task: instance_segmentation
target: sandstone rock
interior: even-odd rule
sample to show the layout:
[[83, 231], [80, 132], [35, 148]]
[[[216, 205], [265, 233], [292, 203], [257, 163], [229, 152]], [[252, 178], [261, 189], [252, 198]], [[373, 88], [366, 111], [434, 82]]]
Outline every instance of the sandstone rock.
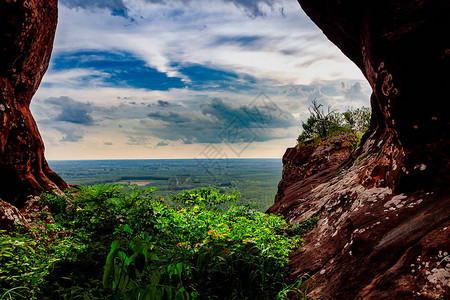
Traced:
[[[373, 141], [388, 141], [400, 150], [405, 170], [394, 175], [385, 173], [389, 170], [377, 170], [386, 182], [396, 190], [414, 189], [419, 185], [426, 187], [436, 183], [446, 185], [449, 181], [449, 114], [443, 111], [449, 79], [449, 69], [450, 51], [447, 37], [450, 33], [450, 20], [448, 16], [450, 9], [450, 3], [445, 0], [394, 1], [388, 0], [352, 1], [329, 0], [299, 0], [302, 7], [315, 23], [322, 29], [326, 36], [342, 50], [361, 70], [374, 91], [371, 99], [373, 116], [371, 129]], [[423, 164], [427, 170], [415, 168]], [[385, 138], [378, 138], [384, 134]]]
[[[450, 204], [448, 189], [434, 188], [399, 194], [375, 181], [373, 185], [366, 187], [360, 183], [360, 172], [379, 158], [376, 150], [366, 143], [362, 150], [364, 159], [357, 158], [350, 167], [341, 174], [334, 171], [332, 176], [326, 175], [318, 178], [313, 175], [291, 184], [286, 193], [269, 211], [283, 213], [289, 222], [300, 222], [306, 217], [319, 216], [320, 220], [317, 227], [305, 236], [304, 251], [291, 254], [292, 281], [305, 273], [313, 276], [314, 280], [308, 280], [309, 290], [308, 299], [400, 299], [448, 297], [450, 282], [447, 273], [450, 268], [450, 263], [442, 260], [449, 248], [450, 222], [449, 218]], [[324, 183], [313, 185], [324, 179]], [[332, 165], [330, 169], [338, 169]]]
[[57, 0], [1, 0], [0, 5], [0, 146], [0, 195], [5, 201], [21, 206], [27, 195], [37, 195], [43, 190], [58, 190], [67, 188], [66, 183], [50, 169], [44, 157], [44, 146], [35, 122], [29, 109], [30, 102], [40, 83], [49, 63], [57, 21]]
[[23, 206], [20, 210], [21, 213], [28, 222], [32, 224], [37, 220], [46, 223], [55, 223], [51, 215], [50, 209], [45, 205], [41, 202], [41, 198], [38, 196], [31, 196], [31, 195], [27, 197]]
[[450, 213], [448, 115], [443, 109], [447, 93], [449, 48], [447, 36], [450, 36], [450, 2], [442, 0], [408, 1], [373, 0], [367, 1], [315, 0], [299, 0], [303, 9], [323, 31], [362, 71], [373, 89], [371, 100], [372, 116], [370, 129], [363, 138], [361, 147], [348, 162], [349, 169], [337, 176], [315, 175], [300, 178], [279, 191], [280, 196], [269, 212], [282, 212], [290, 222], [299, 222], [309, 216], [318, 216], [320, 220], [317, 227], [306, 235], [304, 251], [291, 255], [292, 280], [307, 272], [315, 279], [306, 281], [309, 299], [446, 299], [450, 297], [450, 263], [447, 255], [450, 251]]
[[17, 208], [6, 202], [1, 199], [0, 200], [0, 229], [9, 229], [15, 225], [20, 225], [24, 226], [28, 228], [29, 226], [27, 221], [20, 212]]
[[[315, 142], [312, 141], [287, 149], [283, 157], [283, 166], [282, 179], [278, 186], [278, 190], [272, 210], [278, 210], [277, 201], [291, 194], [296, 195], [300, 193], [304, 196], [307, 191], [300, 191], [296, 189], [296, 183], [310, 177], [315, 185], [325, 182], [337, 175], [338, 171], [343, 171], [346, 165], [348, 165], [357, 140], [356, 135], [350, 134], [338, 135]], [[307, 187], [308, 191], [312, 188]], [[294, 188], [290, 189], [291, 185]]]

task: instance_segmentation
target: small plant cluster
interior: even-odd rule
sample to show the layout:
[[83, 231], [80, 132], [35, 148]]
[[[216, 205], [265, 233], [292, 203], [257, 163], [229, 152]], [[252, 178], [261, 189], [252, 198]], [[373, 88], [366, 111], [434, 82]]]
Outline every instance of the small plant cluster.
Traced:
[[305, 123], [302, 123], [303, 132], [299, 136], [297, 140], [299, 144], [309, 140], [320, 139], [339, 134], [352, 132], [356, 135], [361, 136], [369, 128], [371, 113], [369, 108], [364, 107], [352, 110], [348, 110], [342, 114], [334, 110], [330, 110], [330, 108], [325, 112], [322, 104], [318, 104], [316, 100], [312, 100], [312, 106], [309, 108], [310, 116]]
[[46, 225], [45, 230], [32, 233], [0, 231], [0, 299], [276, 299], [284, 299], [290, 290], [301, 285], [287, 285], [284, 279], [287, 274], [288, 254], [302, 243], [301, 235], [313, 228], [317, 222], [317, 218], [311, 218], [300, 224], [287, 224], [281, 216], [264, 214], [249, 205], [241, 206], [235, 205], [240, 195], [236, 192], [226, 193], [210, 188], [200, 188], [174, 195], [169, 202], [155, 195], [155, 188], [142, 189], [117, 185], [102, 184], [78, 188], [65, 196], [43, 195], [42, 200], [50, 207], [55, 223]]

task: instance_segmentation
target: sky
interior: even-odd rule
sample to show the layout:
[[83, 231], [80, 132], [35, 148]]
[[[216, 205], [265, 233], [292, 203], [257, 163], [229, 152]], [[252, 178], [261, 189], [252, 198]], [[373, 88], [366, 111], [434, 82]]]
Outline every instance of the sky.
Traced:
[[294, 146], [302, 124], [309, 116], [308, 108], [313, 100], [340, 111], [369, 105], [370, 88], [359, 69], [332, 44], [305, 14], [295, 0], [89, 0], [60, 0], [58, 25], [50, 66], [31, 104], [31, 108], [46, 146], [46, 158], [52, 160], [69, 159], [256, 158], [281, 158], [286, 148]]

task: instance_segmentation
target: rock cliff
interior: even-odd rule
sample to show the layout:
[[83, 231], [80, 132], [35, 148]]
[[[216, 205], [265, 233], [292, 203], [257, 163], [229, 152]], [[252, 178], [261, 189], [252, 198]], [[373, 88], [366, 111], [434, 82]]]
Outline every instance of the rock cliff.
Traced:
[[[381, 1], [299, 0], [303, 9], [331, 41], [360, 68], [374, 91], [371, 97], [372, 117], [370, 128], [363, 138], [360, 148], [345, 162], [328, 161], [329, 172], [312, 174], [292, 180], [284, 172], [276, 202], [268, 211], [282, 213], [289, 221], [298, 222], [309, 216], [318, 216], [320, 220], [317, 227], [305, 237], [304, 251], [295, 253], [291, 256], [292, 280], [307, 272], [315, 278], [306, 282], [309, 287], [308, 296], [312, 299], [433, 299], [450, 297], [450, 224], [448, 113], [443, 108], [446, 102], [449, 75], [450, 33], [450, 3], [446, 1]], [[310, 155], [311, 149], [297, 149], [293, 159]], [[286, 167], [286, 158], [292, 156], [292, 149], [287, 150], [284, 162]], [[343, 167], [343, 173], [335, 172]]]
[[[268, 211], [282, 213], [289, 221], [298, 222], [312, 215], [320, 217], [319, 225], [305, 237], [305, 251], [292, 254], [292, 280], [307, 272], [315, 278], [307, 281], [310, 299], [429, 299], [450, 297], [450, 219], [448, 113], [443, 108], [446, 102], [449, 68], [450, 2], [446, 0], [393, 1], [389, 0], [300, 0], [301, 6], [332, 42], [360, 68], [373, 89], [371, 126], [357, 151], [350, 154], [345, 143], [328, 148], [324, 145], [310, 145], [305, 148], [290, 149], [285, 156], [285, 171], [275, 205]], [[43, 190], [59, 191], [67, 187], [66, 183], [49, 168], [44, 157], [44, 145], [29, 109], [30, 102], [48, 66], [57, 20], [57, 0], [0, 0], [0, 197], [7, 202], [0, 201], [0, 225], [26, 221], [12, 204], [28, 212], [37, 200], [26, 196], [39, 194]]]
[[49, 63], [57, 22], [57, 0], [0, 0], [0, 7], [0, 151], [0, 198], [19, 207], [23, 206], [25, 200], [28, 195], [37, 195], [44, 190], [58, 190], [67, 188], [67, 184], [55, 173], [50, 169], [44, 157], [44, 146], [38, 129], [29, 108], [30, 102], [40, 83]]

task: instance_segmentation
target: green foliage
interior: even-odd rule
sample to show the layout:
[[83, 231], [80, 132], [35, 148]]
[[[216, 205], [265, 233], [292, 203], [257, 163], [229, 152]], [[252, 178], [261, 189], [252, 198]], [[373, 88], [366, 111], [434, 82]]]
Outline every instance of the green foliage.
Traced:
[[353, 110], [350, 109], [343, 113], [342, 114], [344, 125], [347, 129], [361, 134], [368, 130], [370, 124], [371, 114], [370, 108], [365, 107], [361, 107]]
[[54, 234], [58, 230], [54, 224], [48, 224], [45, 229], [45, 234], [42, 232], [36, 232], [32, 234], [8, 233], [5, 231], [0, 231], [0, 299], [39, 299], [38, 295], [43, 291], [46, 280], [45, 277], [50, 274], [55, 264], [62, 259], [71, 258], [73, 253], [84, 248], [84, 245], [78, 243], [66, 237], [59, 237]]
[[70, 206], [68, 195], [58, 196], [47, 194], [42, 195], [43, 202], [49, 206], [55, 219], [67, 227], [71, 227], [78, 230], [84, 231], [90, 234], [99, 234], [103, 235], [112, 234], [117, 227], [121, 227], [126, 225], [136, 230], [142, 230], [152, 225], [150, 222], [152, 213], [150, 209], [153, 195], [155, 188], [149, 188], [141, 189], [135, 186], [129, 187], [125, 190], [125, 186], [114, 184], [97, 184], [90, 186], [80, 186], [70, 192], [75, 194], [70, 199]]
[[12, 292], [17, 293], [21, 291], [13, 291], [12, 288], [18, 288], [23, 284], [23, 288], [32, 289], [34, 283], [40, 280], [40, 275], [32, 271], [33, 265], [38, 264], [34, 255], [36, 242], [26, 237], [16, 236], [9, 236], [6, 231], [1, 230], [0, 235], [0, 279], [2, 288], [0, 295], [4, 293], [8, 294]]
[[[291, 230], [281, 216], [267, 215], [247, 206], [231, 206], [222, 209], [223, 204], [237, 201], [237, 193], [220, 193], [216, 190], [202, 188], [175, 195], [172, 200], [182, 206], [171, 207], [161, 201], [153, 203], [152, 208], [156, 218], [155, 230], [151, 236], [135, 235], [114, 241], [108, 258], [104, 276], [104, 284], [112, 289], [123, 298], [130, 298], [138, 295], [142, 296], [157, 292], [163, 299], [167, 293], [185, 299], [195, 298], [197, 294], [203, 297], [216, 299], [273, 299], [279, 290], [283, 288], [288, 255], [293, 247], [299, 247], [301, 240], [299, 236], [288, 237], [277, 233]], [[141, 257], [139, 265], [134, 264]]]
[[274, 299], [280, 291], [289, 287], [284, 283], [289, 253], [302, 242], [300, 235], [311, 229], [317, 222], [317, 218], [311, 218], [298, 225], [288, 225], [281, 216], [264, 214], [249, 206], [238, 206], [239, 194], [235, 192], [226, 193], [210, 188], [200, 188], [173, 195], [171, 201], [155, 196], [153, 188], [142, 190], [135, 187], [102, 184], [86, 187], [80, 187], [65, 196], [43, 195], [42, 199], [51, 209], [56, 223], [45, 225], [33, 235], [0, 233], [0, 294], [10, 299], [132, 299]]
[[172, 195], [172, 200], [176, 203], [189, 206], [198, 205], [202, 207], [207, 206], [214, 206], [226, 203], [238, 202], [240, 195], [237, 191], [233, 191], [230, 193], [222, 193], [218, 190], [213, 188], [198, 188], [193, 190], [188, 191], [184, 191], [177, 195]]
[[314, 279], [307, 273], [303, 274], [298, 281], [294, 283], [286, 286], [277, 294], [277, 300], [298, 299], [303, 299], [303, 300], [307, 299], [306, 294], [307, 294], [308, 286], [304, 282], [309, 279]]
[[309, 109], [310, 115], [306, 122], [307, 123], [302, 123], [303, 132], [299, 136], [297, 140], [299, 144], [308, 140], [325, 138], [334, 135], [344, 133], [352, 132], [356, 134], [362, 134], [368, 129], [370, 122], [370, 117], [371, 113], [369, 108], [364, 107], [352, 110], [350, 109], [343, 113], [339, 113], [329, 108], [325, 113], [322, 104], [318, 104], [316, 100], [312, 100], [312, 105]]
[[316, 226], [319, 219], [318, 217], [309, 217], [311, 218], [306, 218], [302, 223], [296, 224], [298, 223], [293, 223], [289, 224], [289, 230], [295, 234], [298, 235], [302, 235], [310, 231]]

